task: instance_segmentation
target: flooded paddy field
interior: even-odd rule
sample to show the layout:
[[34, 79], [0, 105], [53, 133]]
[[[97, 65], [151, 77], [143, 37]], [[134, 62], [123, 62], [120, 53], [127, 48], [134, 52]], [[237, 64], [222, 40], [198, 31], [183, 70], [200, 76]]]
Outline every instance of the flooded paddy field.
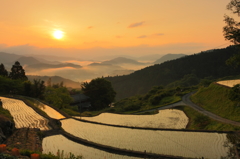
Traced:
[[125, 128], [120, 128], [88, 123], [79, 121], [72, 119], [65, 119], [61, 120], [63, 129], [73, 135], [93, 142], [114, 147], [131, 150], [144, 152], [144, 151], [158, 154], [179, 156], [195, 158], [199, 158], [203, 157], [206, 158], [217, 159], [228, 155], [229, 148], [225, 147], [224, 144], [228, 141], [225, 133], [213, 133], [195, 132], [173, 131], [147, 130], [141, 130]]
[[[124, 115], [108, 113], [103, 113], [97, 116], [93, 117], [81, 117], [81, 120], [82, 119], [90, 121], [98, 122], [107, 124], [118, 125], [134, 127], [140, 127], [159, 128], [180, 129], [185, 129], [189, 121], [188, 118], [183, 111], [178, 110], [174, 109], [167, 109], [165, 110], [160, 110], [158, 114], [150, 115]], [[75, 116], [75, 118], [80, 118], [80, 117]]]
[[44, 104], [40, 102], [37, 104], [36, 105], [37, 107], [43, 111], [50, 117], [56, 119], [61, 119], [66, 118], [64, 116], [54, 109], [49, 106]]
[[221, 85], [226, 85], [224, 86], [232, 87], [237, 84], [240, 84], [240, 80], [226, 80], [222, 81], [218, 81], [217, 83]]
[[23, 101], [16, 99], [1, 97], [2, 102], [3, 104], [3, 108], [8, 110], [13, 117], [15, 124], [16, 128], [22, 128], [27, 127], [34, 128], [38, 128], [41, 130], [49, 130], [50, 128], [48, 125], [48, 120], [40, 115], [36, 112], [30, 107], [26, 105]]
[[[151, 153], [166, 155], [180, 156], [188, 158], [202, 158], [200, 157], [215, 159], [228, 156], [229, 148], [225, 146], [228, 141], [226, 133], [189, 132], [179, 131], [171, 131], [151, 130], [137, 129], [123, 128], [94, 124], [71, 119], [62, 119], [65, 117], [49, 106], [43, 104], [41, 109], [47, 113], [51, 117], [57, 119], [61, 119], [62, 126], [65, 131], [73, 135], [92, 142], [122, 149]], [[91, 118], [85, 118], [83, 119], [88, 120], [110, 124], [138, 127], [169, 128], [181, 129], [186, 127], [188, 119], [183, 112], [172, 110], [161, 110], [159, 114], [153, 115], [119, 115], [107, 113], [103, 113], [102, 115]], [[51, 152], [51, 153], [56, 154], [58, 150], [63, 150], [65, 155], [70, 152], [76, 155], [82, 155], [85, 159], [106, 158], [124, 158], [129, 159], [137, 157], [124, 156], [106, 152], [92, 147], [85, 146], [67, 139], [61, 135], [57, 135], [53, 136], [50, 136], [43, 139], [43, 153]], [[3, 104], [3, 108], [9, 110], [14, 119], [17, 128], [27, 127], [38, 128], [42, 130], [48, 130], [49, 128], [47, 124], [48, 120], [39, 115], [30, 107], [20, 100], [2, 97], [1, 97]], [[178, 125], [175, 128], [174, 125]], [[233, 146], [229, 144], [231, 148]]]
[[64, 154], [67, 156], [70, 152], [74, 154], [75, 156], [80, 155], [84, 158], [82, 159], [110, 159], [108, 158], [117, 159], [138, 159], [137, 157], [133, 157], [129, 156], [115, 154], [104, 151], [94, 148], [79, 144], [68, 139], [61, 135], [56, 135], [54, 136], [50, 136], [43, 139], [43, 144], [42, 142], [43, 149], [43, 153], [49, 154], [47, 153], [51, 152], [53, 154], [57, 154], [57, 153], [59, 149], [61, 153], [63, 149]]

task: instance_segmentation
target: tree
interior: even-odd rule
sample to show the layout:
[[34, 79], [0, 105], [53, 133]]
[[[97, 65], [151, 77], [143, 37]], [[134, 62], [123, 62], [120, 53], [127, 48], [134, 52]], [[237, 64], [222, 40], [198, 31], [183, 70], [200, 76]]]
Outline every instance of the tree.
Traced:
[[11, 71], [9, 75], [9, 76], [11, 79], [15, 79], [28, 80], [27, 76], [25, 75], [25, 71], [22, 67], [18, 61], [17, 60], [13, 66], [12, 65]]
[[236, 84], [238, 85], [233, 85], [235, 86], [231, 88], [229, 94], [229, 98], [232, 102], [233, 101], [239, 102], [240, 100], [240, 84]]
[[9, 77], [0, 76], [0, 93], [7, 94], [21, 94], [23, 91], [23, 87], [22, 83], [24, 83], [20, 80], [14, 80], [7, 78]]
[[[230, 17], [227, 15], [225, 15], [224, 18], [225, 23], [227, 24], [223, 29], [224, 36], [226, 40], [229, 40], [235, 44], [240, 44], [240, 23], [236, 21], [231, 17]], [[227, 6], [227, 9], [231, 11], [233, 14], [237, 14], [237, 16], [240, 16], [240, 0], [231, 0]]]
[[34, 79], [33, 83], [32, 88], [33, 97], [41, 99], [45, 98], [43, 97], [45, 90], [46, 86], [44, 85], [44, 81], [43, 81], [39, 79], [38, 80]]
[[59, 88], [64, 87], [64, 82], [62, 80], [62, 82], [54, 84], [53, 83], [51, 87], [55, 88]]
[[4, 76], [7, 77], [8, 75], [8, 73], [3, 64], [1, 62], [0, 69], [0, 76]]
[[[224, 15], [224, 20], [226, 24], [227, 25], [223, 27], [223, 33], [226, 40], [228, 40], [236, 45], [239, 45], [240, 43], [240, 22], [236, 21], [234, 18], [227, 16], [229, 15]], [[239, 18], [240, 14], [240, 0], [231, 0], [228, 4], [226, 8], [234, 14], [236, 14]], [[227, 65], [230, 65], [235, 67], [235, 68], [239, 66], [240, 64], [240, 53], [238, 53], [229, 58], [226, 62]]]
[[67, 108], [65, 107], [69, 106], [73, 99], [72, 98], [69, 93], [69, 92], [66, 87], [61, 87], [57, 88], [51, 87], [47, 87], [44, 94], [44, 98], [47, 102], [60, 109]]
[[81, 86], [83, 93], [84, 94], [89, 97], [90, 97], [92, 108], [94, 110], [99, 110], [107, 107], [114, 101], [116, 94], [116, 93], [113, 89], [111, 82], [110, 82], [103, 78], [95, 78], [97, 79], [93, 79], [90, 83], [86, 82], [82, 83]]

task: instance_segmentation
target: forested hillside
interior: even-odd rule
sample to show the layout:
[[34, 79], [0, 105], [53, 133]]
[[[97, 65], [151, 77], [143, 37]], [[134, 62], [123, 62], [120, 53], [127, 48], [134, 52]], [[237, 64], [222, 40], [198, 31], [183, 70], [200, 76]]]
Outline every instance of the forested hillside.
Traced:
[[[110, 77], [106, 77], [106, 79], [112, 82], [113, 87], [117, 93], [117, 100], [139, 94], [143, 94], [148, 92], [153, 86], [158, 86], [160, 85], [165, 86], [171, 83], [175, 82], [176, 84], [172, 86], [189, 86], [197, 84], [202, 79], [208, 77], [215, 79], [227, 76], [233, 75], [237, 75], [240, 73], [240, 69], [235, 69], [231, 67], [226, 65], [226, 60], [234, 54], [238, 52], [237, 46], [231, 46], [221, 49], [217, 49], [187, 56], [174, 60], [169, 61], [151, 66], [145, 68], [137, 71], [129, 75]], [[180, 82], [176, 82], [177, 81], [182, 81]]]

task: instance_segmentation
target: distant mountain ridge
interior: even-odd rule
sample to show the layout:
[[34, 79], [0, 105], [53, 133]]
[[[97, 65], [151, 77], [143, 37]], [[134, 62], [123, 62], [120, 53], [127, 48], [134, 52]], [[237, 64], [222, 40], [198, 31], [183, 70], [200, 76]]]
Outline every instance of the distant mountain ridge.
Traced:
[[137, 60], [142, 61], [149, 61], [147, 62], [151, 61], [155, 61], [163, 56], [164, 55], [158, 54], [151, 54], [149, 55], [145, 55], [137, 58]]
[[102, 62], [100, 63], [103, 64], [114, 64], [112, 65], [117, 64], [131, 64], [140, 65], [144, 63], [138, 62], [138, 61], [123, 57], [117, 57], [119, 58], [114, 58], [114, 59]]
[[15, 61], [21, 57], [22, 57], [24, 56], [9, 53], [1, 52], [0, 53], [0, 63], [9, 63]]
[[51, 83], [54, 84], [60, 83], [63, 82], [64, 86], [74, 88], [80, 88], [81, 86], [79, 85], [82, 85], [78, 82], [73, 81], [69, 79], [64, 78], [59, 76], [43, 76], [31, 75], [27, 75], [28, 79], [31, 81], [35, 80], [34, 79], [38, 80], [39, 79], [45, 82], [45, 85], [49, 79], [50, 77], [51, 79]]
[[23, 56], [19, 58], [15, 61], [19, 61], [21, 64], [28, 65], [39, 63], [41, 62], [39, 61], [33, 57], [27, 57]]
[[183, 79], [187, 75], [194, 75], [188, 77], [196, 77], [197, 80], [202, 79], [206, 77], [210, 77], [215, 79], [227, 76], [238, 75], [240, 71], [240, 69], [235, 69], [226, 65], [226, 60], [230, 58], [234, 54], [238, 53], [239, 49], [235, 46], [230, 46], [226, 48], [203, 52], [196, 54], [190, 55], [180, 58], [151, 66], [145, 68], [134, 72], [128, 75], [119, 76], [111, 77], [106, 77], [112, 84], [114, 89], [117, 93], [117, 100], [139, 94], [144, 94], [148, 92], [153, 86], [158, 86], [160, 85], [165, 86], [173, 82]]
[[167, 54], [163, 56], [159, 59], [154, 62], [154, 64], [160, 64], [166, 61], [173, 60], [187, 55], [183, 54]]
[[39, 70], [44, 69], [59, 68], [68, 67], [77, 68], [81, 68], [82, 66], [70, 63], [53, 64], [39, 63], [34, 63], [36, 64], [31, 64], [26, 66], [25, 68], [30, 70]]

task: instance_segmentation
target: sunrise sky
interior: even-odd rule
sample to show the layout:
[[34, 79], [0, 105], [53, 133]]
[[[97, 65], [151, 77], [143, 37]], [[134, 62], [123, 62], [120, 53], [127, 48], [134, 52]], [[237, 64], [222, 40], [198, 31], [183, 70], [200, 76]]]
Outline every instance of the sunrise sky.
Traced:
[[82, 57], [99, 56], [110, 54], [126, 54], [136, 56], [151, 54], [181, 53], [190, 54], [214, 48], [225, 47], [232, 43], [224, 40], [222, 29], [224, 25], [223, 16], [225, 14], [232, 15], [226, 10], [226, 6], [230, 0], [132, 0], [33, 0], [2, 0], [0, 7], [0, 51], [21, 54], [57, 54], [63, 56], [77, 55]]

